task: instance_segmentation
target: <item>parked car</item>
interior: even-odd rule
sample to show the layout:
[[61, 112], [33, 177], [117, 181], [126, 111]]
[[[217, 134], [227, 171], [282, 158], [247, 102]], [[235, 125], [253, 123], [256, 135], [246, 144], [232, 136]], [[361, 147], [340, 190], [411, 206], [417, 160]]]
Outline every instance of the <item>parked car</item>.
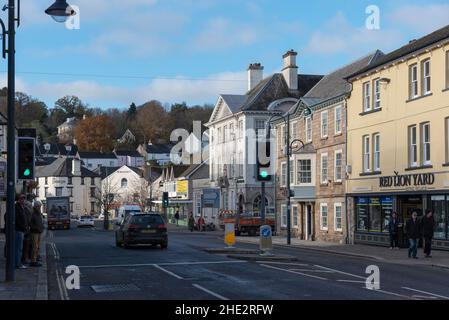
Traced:
[[94, 220], [93, 216], [81, 216], [78, 220], [78, 227], [84, 227], [89, 226], [94, 227]]
[[142, 244], [147, 245], [160, 245], [162, 249], [166, 249], [168, 245], [168, 240], [167, 227], [161, 215], [157, 213], [130, 213], [119, 223], [119, 227], [115, 234], [116, 246], [120, 247], [122, 245], [126, 248], [132, 245], [138, 245]]

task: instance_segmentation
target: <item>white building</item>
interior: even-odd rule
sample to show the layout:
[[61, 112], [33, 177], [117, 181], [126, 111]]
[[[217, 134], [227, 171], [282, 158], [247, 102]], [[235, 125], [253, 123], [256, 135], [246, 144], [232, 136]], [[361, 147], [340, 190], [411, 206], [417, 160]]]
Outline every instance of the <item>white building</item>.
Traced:
[[[241, 212], [259, 212], [261, 200], [261, 184], [256, 178], [256, 165], [255, 134], [264, 134], [267, 120], [273, 115], [283, 113], [294, 105], [298, 99], [311, 89], [322, 77], [314, 75], [298, 75], [298, 68], [296, 64], [296, 52], [290, 51], [284, 55], [284, 67], [281, 73], [276, 73], [264, 79], [263, 74], [263, 67], [259, 64], [251, 64], [248, 69], [248, 92], [243, 95], [220, 95], [210, 119], [206, 125], [210, 130], [209, 134], [210, 138], [209, 150], [210, 154], [210, 171], [211, 187], [221, 188], [220, 208], [224, 210], [233, 210]], [[266, 204], [267, 212], [275, 212], [275, 196], [274, 181], [266, 183]], [[274, 144], [270, 144], [272, 148], [271, 154], [274, 154]]]
[[95, 170], [100, 167], [119, 167], [119, 162], [116, 155], [111, 152], [94, 152], [78, 151], [77, 157], [83, 162], [83, 166], [91, 170]]
[[146, 161], [154, 161], [161, 165], [165, 165], [171, 162], [172, 163], [179, 164], [181, 161], [181, 156], [178, 154], [172, 154], [172, 148], [175, 146], [172, 144], [154, 144], [150, 141], [147, 145], [139, 145], [138, 149], [137, 151], [144, 157]]
[[114, 153], [116, 156], [118, 160], [118, 166], [123, 166], [125, 165], [129, 167], [143, 167], [145, 164], [145, 160], [143, 156], [137, 151], [127, 151], [115, 150]]
[[75, 116], [70, 118], [67, 118], [65, 122], [58, 126], [58, 132], [57, 136], [60, 142], [68, 142], [73, 140], [74, 136], [74, 130], [78, 122], [78, 121]]
[[81, 166], [81, 160], [74, 158], [72, 159], [64, 157], [60, 157], [50, 164], [45, 166], [40, 166], [36, 167], [36, 179], [38, 183], [38, 187], [36, 190], [36, 196], [44, 205], [43, 211], [46, 212], [45, 202], [47, 197], [70, 197], [70, 211], [72, 215], [79, 216], [86, 214], [98, 213], [100, 209], [100, 205], [98, 199], [99, 191], [101, 187], [101, 179], [99, 175]]

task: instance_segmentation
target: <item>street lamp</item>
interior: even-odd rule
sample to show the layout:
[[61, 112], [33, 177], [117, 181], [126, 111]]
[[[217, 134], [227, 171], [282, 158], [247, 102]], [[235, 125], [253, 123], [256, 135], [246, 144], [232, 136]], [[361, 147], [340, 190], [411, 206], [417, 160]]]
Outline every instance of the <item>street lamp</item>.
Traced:
[[65, 1], [67, 0], [56, 0], [46, 11], [45, 9], [45, 13], [49, 15], [57, 22], [62, 23], [67, 21], [68, 17], [72, 16], [76, 14], [75, 10]]
[[[16, 168], [15, 157], [15, 135], [16, 137], [15, 127], [15, 48], [16, 20], [19, 27], [20, 23], [20, 0], [17, 3], [17, 18], [15, 13], [16, 9], [16, 0], [8, 0], [8, 5], [4, 6], [3, 11], [8, 10], [8, 30], [6, 30], [5, 25], [0, 18], [0, 24], [2, 31], [3, 56], [5, 59], [6, 45], [4, 38], [8, 37], [8, 46], [7, 50], [8, 56], [7, 115], [7, 218], [5, 227], [6, 231], [6, 257], [7, 255], [6, 264], [5, 281], [9, 282], [15, 280], [15, 207]], [[75, 11], [65, 1], [56, 0], [56, 2], [45, 11], [57, 21], [66, 21], [58, 18], [74, 15]]]
[[[287, 171], [286, 175], [287, 181], [287, 188], [288, 192], [287, 199], [287, 244], [290, 245], [291, 243], [291, 200], [292, 192], [290, 184], [290, 159], [293, 149], [299, 149], [304, 147], [303, 141], [299, 139], [295, 139], [292, 141], [290, 141], [290, 112], [288, 112], [286, 116], [276, 115], [271, 116], [267, 123], [268, 128], [267, 131], [267, 136], [271, 130], [271, 122], [278, 120], [283, 120], [286, 127], [285, 143], [287, 160]], [[296, 146], [300, 142], [301, 147]]]

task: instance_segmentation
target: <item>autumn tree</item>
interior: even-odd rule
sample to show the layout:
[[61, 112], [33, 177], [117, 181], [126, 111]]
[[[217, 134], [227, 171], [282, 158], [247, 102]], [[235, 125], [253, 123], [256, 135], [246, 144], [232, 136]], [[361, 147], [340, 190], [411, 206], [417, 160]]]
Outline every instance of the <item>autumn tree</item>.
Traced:
[[59, 99], [55, 103], [55, 108], [63, 110], [67, 118], [71, 117], [75, 117], [81, 119], [85, 115], [92, 115], [93, 111], [88, 108], [88, 105], [81, 101], [78, 97], [74, 96], [66, 96]]
[[100, 115], [98, 116], [88, 117], [85, 119], [80, 121], [78, 125], [75, 128], [75, 136], [79, 149], [85, 151], [101, 151], [103, 152], [112, 151], [114, 144], [114, 124], [110, 118], [106, 115]]

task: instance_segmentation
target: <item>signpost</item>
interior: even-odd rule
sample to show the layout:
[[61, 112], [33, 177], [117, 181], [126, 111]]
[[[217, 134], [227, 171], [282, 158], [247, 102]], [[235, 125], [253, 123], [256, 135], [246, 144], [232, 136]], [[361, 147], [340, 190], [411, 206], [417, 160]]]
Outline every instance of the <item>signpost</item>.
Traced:
[[271, 250], [273, 249], [272, 242], [272, 231], [271, 226], [267, 225], [264, 225], [260, 227], [260, 250], [262, 251], [261, 255], [271, 255]]
[[235, 236], [235, 224], [231, 223], [227, 223], [226, 225], [225, 223], [225, 243], [228, 247], [229, 248], [233, 248], [233, 245], [234, 247], [236, 241]]

